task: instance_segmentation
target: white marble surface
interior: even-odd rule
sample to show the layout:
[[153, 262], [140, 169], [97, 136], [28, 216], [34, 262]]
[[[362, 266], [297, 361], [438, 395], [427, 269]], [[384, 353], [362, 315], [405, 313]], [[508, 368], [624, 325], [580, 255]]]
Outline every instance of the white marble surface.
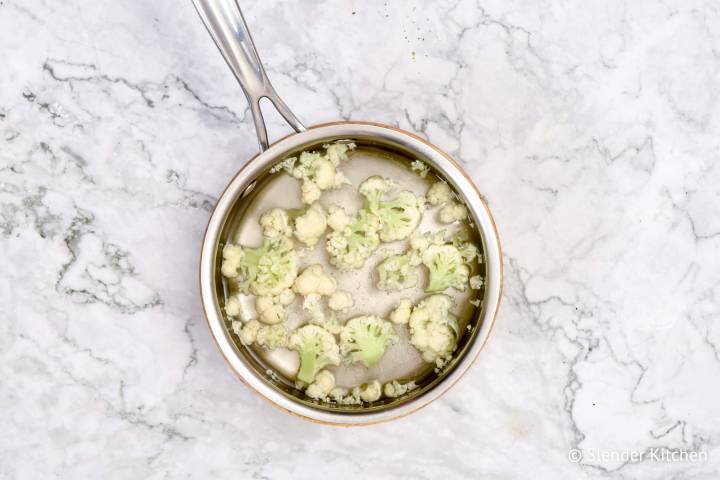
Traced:
[[[450, 1], [250, 0], [241, 2], [267, 68], [279, 92], [308, 124], [343, 118], [378, 120], [420, 133], [463, 161], [490, 202], [504, 245], [506, 273], [504, 303], [492, 338], [472, 372], [439, 402], [403, 420], [363, 429], [328, 428], [307, 423], [277, 412], [239, 383], [214, 347], [200, 309], [196, 280], [199, 243], [214, 200], [230, 177], [257, 148], [245, 101], [188, 1], [83, 1], [1, 0], [0, 11], [0, 479], [73, 478], [430, 478], [717, 478], [720, 474], [720, 9], [714, 1]], [[597, 452], [649, 451], [656, 447], [705, 453], [707, 458], [694, 462], [598, 460]], [[567, 460], [571, 448], [586, 455], [579, 465]], [[275, 137], [288, 131], [276, 118], [270, 133]]]

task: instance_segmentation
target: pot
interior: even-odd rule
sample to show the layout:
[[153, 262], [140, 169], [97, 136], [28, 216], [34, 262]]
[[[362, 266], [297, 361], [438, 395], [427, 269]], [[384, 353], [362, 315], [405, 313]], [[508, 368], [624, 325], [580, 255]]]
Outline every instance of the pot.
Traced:
[[[260, 152], [246, 163], [232, 179], [220, 197], [209, 221], [203, 242], [200, 261], [200, 287], [203, 307], [210, 331], [221, 353], [233, 370], [246, 385], [278, 408], [305, 419], [328, 424], [349, 425], [371, 424], [404, 416], [427, 405], [439, 397], [461, 378], [476, 359], [489, 337], [499, 308], [502, 284], [502, 259], [498, 234], [489, 209], [473, 182], [458, 163], [439, 149], [418, 136], [389, 125], [368, 122], [346, 121], [305, 127], [275, 92], [261, 63], [241, 11], [235, 0], [193, 0], [197, 10], [219, 50], [242, 87], [250, 106], [258, 137]], [[359, 148], [382, 152], [389, 158], [419, 159], [432, 168], [434, 174], [448, 182], [462, 198], [476, 228], [483, 257], [485, 282], [480, 306], [474, 310], [451, 361], [440, 375], [431, 375], [414, 390], [401, 397], [360, 407], [344, 407], [311, 401], [289, 382], [281, 380], [254, 351], [238, 342], [224, 313], [224, 303], [229, 292], [220, 272], [223, 245], [231, 240], [238, 217], [265, 183], [270, 169], [283, 159], [305, 150], [344, 140], [354, 141]], [[296, 132], [271, 144], [268, 139], [259, 101], [266, 97]], [[363, 292], [366, 304], [373, 304], [371, 293]]]

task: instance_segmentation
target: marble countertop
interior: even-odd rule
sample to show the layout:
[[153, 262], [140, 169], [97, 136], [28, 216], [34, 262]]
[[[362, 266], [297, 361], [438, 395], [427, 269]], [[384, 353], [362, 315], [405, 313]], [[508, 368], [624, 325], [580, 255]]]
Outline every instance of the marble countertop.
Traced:
[[[503, 303], [493, 336], [470, 373], [442, 399], [412, 416], [380, 426], [350, 429], [317, 426], [279, 412], [245, 388], [227, 367], [213, 343], [201, 311], [197, 285], [198, 250], [209, 213], [228, 179], [258, 148], [244, 98], [189, 2], [2, 0], [0, 4], [0, 427], [0, 478], [258, 478], [464, 478], [718, 478], [720, 471], [720, 9], [713, 1], [468, 1], [250, 0], [241, 2], [270, 77], [293, 110], [308, 124], [341, 119], [377, 120], [423, 135], [462, 161], [488, 200], [503, 240], [506, 274]], [[276, 139], [290, 130], [270, 114], [270, 135]]]

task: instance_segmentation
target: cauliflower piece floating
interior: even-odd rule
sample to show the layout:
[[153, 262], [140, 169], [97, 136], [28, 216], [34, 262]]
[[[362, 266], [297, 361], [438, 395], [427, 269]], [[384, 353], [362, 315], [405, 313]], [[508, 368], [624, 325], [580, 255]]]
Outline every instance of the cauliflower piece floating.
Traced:
[[429, 167], [425, 163], [417, 159], [410, 163], [410, 169], [418, 174], [421, 178], [425, 178], [429, 172]]
[[410, 337], [410, 343], [419, 351], [426, 362], [434, 362], [439, 366], [445, 363], [457, 346], [458, 328], [457, 319], [450, 311], [453, 304], [452, 298], [444, 294], [436, 294], [427, 297], [413, 308], [409, 321]]
[[378, 176], [371, 176], [361, 183], [358, 190], [365, 198], [365, 208], [371, 213], [377, 216], [381, 226], [379, 234], [382, 241], [388, 242], [407, 238], [417, 227], [421, 219], [424, 206], [422, 200], [409, 191], [401, 191], [393, 198], [389, 200], [382, 200], [383, 194], [394, 188], [394, 184], [391, 180]]
[[281, 325], [268, 325], [260, 328], [257, 332], [255, 342], [258, 345], [271, 350], [284, 347], [287, 345], [289, 332], [285, 326]]
[[385, 353], [386, 347], [397, 343], [398, 337], [390, 323], [372, 315], [353, 318], [344, 325], [340, 333], [340, 349], [343, 355], [349, 355], [350, 362], [363, 363], [367, 368], [375, 365]]
[[225, 307], [225, 311], [228, 316], [233, 317], [239, 317], [241, 313], [241, 306], [237, 295], [233, 295], [226, 300]]
[[292, 229], [289, 222], [289, 216], [285, 210], [278, 208], [274, 208], [265, 212], [260, 218], [259, 222], [263, 230], [264, 236], [271, 238], [283, 236], [290, 237], [292, 233]]
[[290, 337], [288, 341], [288, 348], [297, 351], [300, 357], [300, 365], [297, 375], [298, 380], [307, 383], [312, 383], [318, 372], [328, 365], [338, 365], [341, 359], [338, 345], [333, 335], [324, 329], [316, 325], [304, 325], [295, 331]]
[[257, 296], [255, 304], [259, 320], [266, 324], [274, 324], [281, 323], [285, 318], [286, 310], [286, 306], [293, 302], [295, 295], [290, 289], [282, 291], [279, 295], [269, 296]]
[[328, 302], [328, 307], [332, 310], [341, 312], [345, 313], [351, 309], [354, 305], [354, 301], [352, 296], [349, 292], [341, 290], [337, 290], [329, 297]]
[[306, 296], [313, 294], [328, 296], [335, 292], [337, 284], [334, 278], [324, 271], [323, 267], [318, 264], [313, 264], [306, 268], [295, 280], [293, 286], [293, 290], [301, 295]]
[[379, 238], [378, 234], [379, 226], [378, 218], [365, 210], [361, 210], [342, 230], [335, 230], [327, 236], [326, 248], [330, 257], [330, 263], [341, 270], [345, 271], [362, 267], [366, 260], [377, 248], [379, 244]]
[[348, 160], [348, 151], [355, 148], [355, 143], [336, 143], [322, 146], [326, 152], [314, 151], [303, 151], [298, 158], [292, 157], [284, 160], [270, 171], [284, 170], [296, 179], [301, 180], [302, 202], [310, 205], [320, 199], [323, 190], [337, 189], [350, 182], [338, 168], [340, 163]]
[[233, 330], [239, 338], [242, 344], [248, 346], [252, 344], [256, 341], [257, 335], [262, 326], [259, 321], [254, 319], [245, 323], [237, 322], [232, 322]]
[[257, 295], [277, 295], [291, 286], [297, 276], [299, 265], [299, 256], [294, 249], [292, 241], [288, 238], [282, 236], [273, 238], [266, 238], [262, 246], [258, 248], [251, 248], [228, 244], [223, 248], [223, 261], [221, 271], [227, 277], [237, 281], [240, 291]]
[[446, 230], [441, 230], [434, 233], [427, 232], [422, 234], [415, 232], [410, 238], [410, 246], [412, 250], [421, 255], [426, 249], [432, 245], [442, 245], [446, 243], [445, 238], [447, 234]]
[[351, 219], [344, 210], [343, 208], [337, 205], [331, 205], [328, 209], [327, 223], [330, 228], [335, 231], [341, 231], [350, 224]]
[[440, 181], [435, 183], [431, 186], [426, 194], [426, 200], [428, 204], [435, 206], [447, 203], [451, 201], [453, 197], [453, 193], [451, 188], [445, 181]]
[[359, 395], [360, 399], [366, 402], [370, 403], [376, 401], [381, 397], [382, 393], [382, 387], [381, 383], [377, 379], [370, 382], [361, 386], [359, 391]]
[[471, 277], [470, 277], [469, 281], [471, 289], [478, 290], [482, 287], [484, 282], [482, 277], [479, 275], [475, 275]]
[[307, 387], [305, 392], [308, 397], [315, 399], [322, 400], [326, 399], [335, 386], [335, 379], [333, 374], [327, 370], [321, 370], [316, 376], [314, 381]]
[[336, 334], [340, 332], [341, 328], [337, 320], [334, 312], [332, 312], [330, 316], [326, 316], [322, 303], [320, 294], [312, 293], [305, 297], [302, 307], [305, 311], [309, 313], [310, 317], [309, 321], [314, 324], [322, 327], [331, 333]]
[[320, 238], [325, 232], [327, 226], [326, 213], [324, 209], [318, 202], [314, 203], [300, 215], [295, 218], [294, 223], [294, 235], [298, 240], [308, 247], [314, 247], [318, 242]]
[[405, 254], [396, 254], [388, 257], [375, 268], [378, 276], [378, 288], [385, 290], [401, 290], [417, 286], [419, 278], [418, 267], [419, 262], [417, 255]]
[[442, 291], [448, 288], [453, 288], [460, 291], [464, 291], [467, 283], [470, 271], [469, 267], [465, 264], [461, 255], [456, 246], [449, 245], [431, 245], [422, 253], [422, 263], [428, 267], [429, 273], [428, 283], [426, 287], [426, 292], [433, 292]]
[[398, 324], [407, 324], [409, 320], [411, 312], [412, 307], [412, 303], [410, 299], [405, 298], [401, 299], [397, 308], [391, 312], [390, 317], [391, 322]]
[[467, 217], [467, 208], [462, 204], [455, 201], [448, 203], [442, 207], [439, 213], [439, 219], [441, 223], [448, 224], [456, 222], [465, 220]]
[[383, 392], [386, 397], [392, 398], [396, 398], [401, 396], [417, 388], [417, 384], [413, 381], [402, 383], [394, 379], [393, 381], [386, 383], [383, 388]]

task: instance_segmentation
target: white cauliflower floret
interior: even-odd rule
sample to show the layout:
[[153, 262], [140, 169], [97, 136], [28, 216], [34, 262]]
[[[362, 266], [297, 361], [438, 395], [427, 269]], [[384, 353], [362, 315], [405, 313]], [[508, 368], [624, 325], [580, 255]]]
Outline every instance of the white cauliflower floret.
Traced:
[[419, 258], [417, 255], [409, 254], [396, 254], [388, 257], [375, 268], [378, 276], [378, 288], [385, 290], [401, 290], [415, 287], [419, 279], [419, 274], [418, 270]]
[[410, 191], [401, 191], [395, 197], [388, 200], [383, 200], [383, 194], [393, 188], [394, 183], [389, 179], [378, 176], [371, 176], [361, 183], [358, 190], [365, 198], [365, 208], [371, 213], [378, 217], [380, 224], [380, 237], [383, 241], [388, 242], [407, 238], [415, 230], [421, 219], [424, 206], [423, 202]]
[[314, 247], [326, 230], [327, 225], [325, 209], [318, 203], [313, 203], [303, 214], [295, 218], [294, 225], [295, 228], [294, 233], [296, 238], [308, 247]]
[[410, 343], [422, 354], [422, 358], [427, 362], [434, 362], [438, 365], [445, 363], [457, 346], [458, 327], [456, 317], [450, 312], [453, 302], [452, 298], [443, 294], [435, 294], [426, 298], [413, 308], [409, 321], [410, 335]]
[[433, 233], [428, 232], [423, 234], [416, 232], [410, 237], [410, 248], [420, 255], [431, 245], [442, 245], [446, 242], [445, 238], [448, 233], [444, 230], [440, 230], [440, 231]]
[[410, 169], [418, 174], [421, 178], [425, 178], [429, 172], [429, 167], [425, 163], [417, 159], [410, 163]]
[[222, 257], [223, 257], [221, 272], [225, 277], [234, 278], [238, 276], [240, 272], [239, 271], [245, 256], [243, 247], [233, 244], [226, 244], [223, 249]]
[[401, 299], [397, 308], [390, 313], [390, 319], [393, 323], [398, 324], [404, 324], [408, 323], [410, 316], [412, 307], [412, 303], [410, 299], [405, 298]]
[[335, 279], [325, 272], [322, 266], [317, 263], [306, 268], [296, 279], [293, 286], [294, 291], [304, 296], [315, 294], [328, 296], [335, 292], [337, 285]]
[[288, 289], [282, 292], [278, 295], [270, 296], [258, 296], [256, 299], [256, 310], [260, 320], [264, 323], [269, 324], [276, 324], [281, 322], [285, 319], [286, 307], [288, 305], [294, 300], [294, 293]]
[[470, 277], [469, 281], [471, 290], [472, 289], [477, 290], [481, 288], [484, 282], [482, 278], [479, 274], [474, 276]]
[[263, 245], [257, 248], [242, 247], [234, 245], [226, 245], [223, 251], [222, 274], [237, 281], [240, 292], [258, 295], [276, 295], [291, 286], [297, 276], [299, 265], [299, 255], [294, 249], [292, 241], [287, 237], [265, 238]]
[[337, 205], [331, 205], [328, 209], [327, 223], [330, 228], [335, 231], [341, 231], [348, 226], [351, 220], [343, 208]]
[[337, 143], [329, 145], [324, 145], [325, 152], [303, 151], [298, 158], [294, 158], [284, 160], [281, 167], [294, 177], [302, 181], [301, 188], [303, 203], [310, 204], [316, 202], [320, 197], [323, 190], [336, 189], [350, 182], [338, 169], [340, 162], [348, 160], [347, 152], [356, 146], [351, 143]]
[[379, 246], [379, 222], [376, 216], [364, 210], [360, 210], [357, 214], [345, 228], [331, 232], [327, 237], [326, 248], [330, 258], [330, 263], [341, 270], [357, 269], [363, 266], [366, 260]]
[[240, 316], [241, 312], [241, 306], [237, 295], [234, 295], [227, 299], [225, 306], [225, 311], [228, 316], [232, 317], [236, 317]]
[[374, 380], [360, 387], [359, 396], [363, 401], [368, 402], [372, 402], [377, 401], [380, 397], [382, 393], [382, 386], [378, 380]]
[[349, 357], [350, 362], [363, 363], [367, 368], [376, 364], [384, 354], [387, 346], [398, 343], [398, 337], [394, 330], [392, 324], [375, 316], [368, 315], [353, 318], [344, 325], [340, 333], [340, 349], [342, 354]]
[[257, 330], [255, 343], [270, 350], [285, 347], [287, 344], [289, 332], [285, 326], [281, 325], [269, 325], [261, 327], [258, 331]]
[[447, 245], [432, 245], [427, 248], [422, 256], [422, 263], [428, 267], [429, 274], [426, 289], [427, 292], [443, 291], [448, 288], [453, 288], [460, 291], [464, 291], [470, 271], [469, 267], [465, 263], [459, 251], [455, 246], [449, 244]]
[[336, 334], [340, 332], [341, 328], [337, 320], [334, 311], [328, 318], [325, 314], [322, 304], [320, 294], [312, 293], [305, 297], [302, 308], [309, 313], [311, 323], [321, 326], [331, 333]]
[[341, 290], [337, 290], [332, 294], [328, 300], [328, 307], [334, 311], [347, 312], [354, 305], [354, 301], [352, 296], [349, 292]]
[[467, 217], [467, 210], [465, 206], [459, 203], [455, 202], [451, 202], [444, 205], [441, 209], [439, 213], [439, 219], [441, 223], [448, 224], [456, 222], [465, 220]]
[[273, 237], [284, 236], [288, 237], [293, 233], [289, 222], [289, 218], [287, 212], [279, 208], [273, 208], [264, 213], [260, 218], [259, 222], [263, 230], [264, 235], [271, 238]]
[[252, 344], [256, 341], [257, 335], [262, 326], [257, 320], [251, 320], [242, 325], [242, 327], [234, 330], [240, 339], [241, 343], [248, 346]]
[[446, 203], [452, 200], [453, 193], [452, 190], [448, 184], [442, 181], [439, 181], [431, 186], [426, 194], [426, 200], [429, 204], [434, 206]]
[[335, 386], [335, 379], [332, 373], [327, 370], [321, 370], [316, 376], [314, 382], [307, 386], [305, 394], [309, 397], [315, 399], [326, 399]]
[[341, 360], [338, 346], [334, 336], [324, 329], [316, 325], [305, 325], [296, 330], [290, 337], [288, 343], [288, 348], [297, 351], [300, 357], [300, 366], [297, 375], [297, 379], [308, 384], [312, 383], [317, 373], [325, 367], [329, 365], [338, 365]]
[[408, 392], [413, 390], [417, 388], [417, 384], [413, 381], [402, 383], [396, 380], [392, 380], [394, 381], [389, 382], [384, 385], [383, 392], [386, 397], [392, 398], [396, 398], [401, 396]]

